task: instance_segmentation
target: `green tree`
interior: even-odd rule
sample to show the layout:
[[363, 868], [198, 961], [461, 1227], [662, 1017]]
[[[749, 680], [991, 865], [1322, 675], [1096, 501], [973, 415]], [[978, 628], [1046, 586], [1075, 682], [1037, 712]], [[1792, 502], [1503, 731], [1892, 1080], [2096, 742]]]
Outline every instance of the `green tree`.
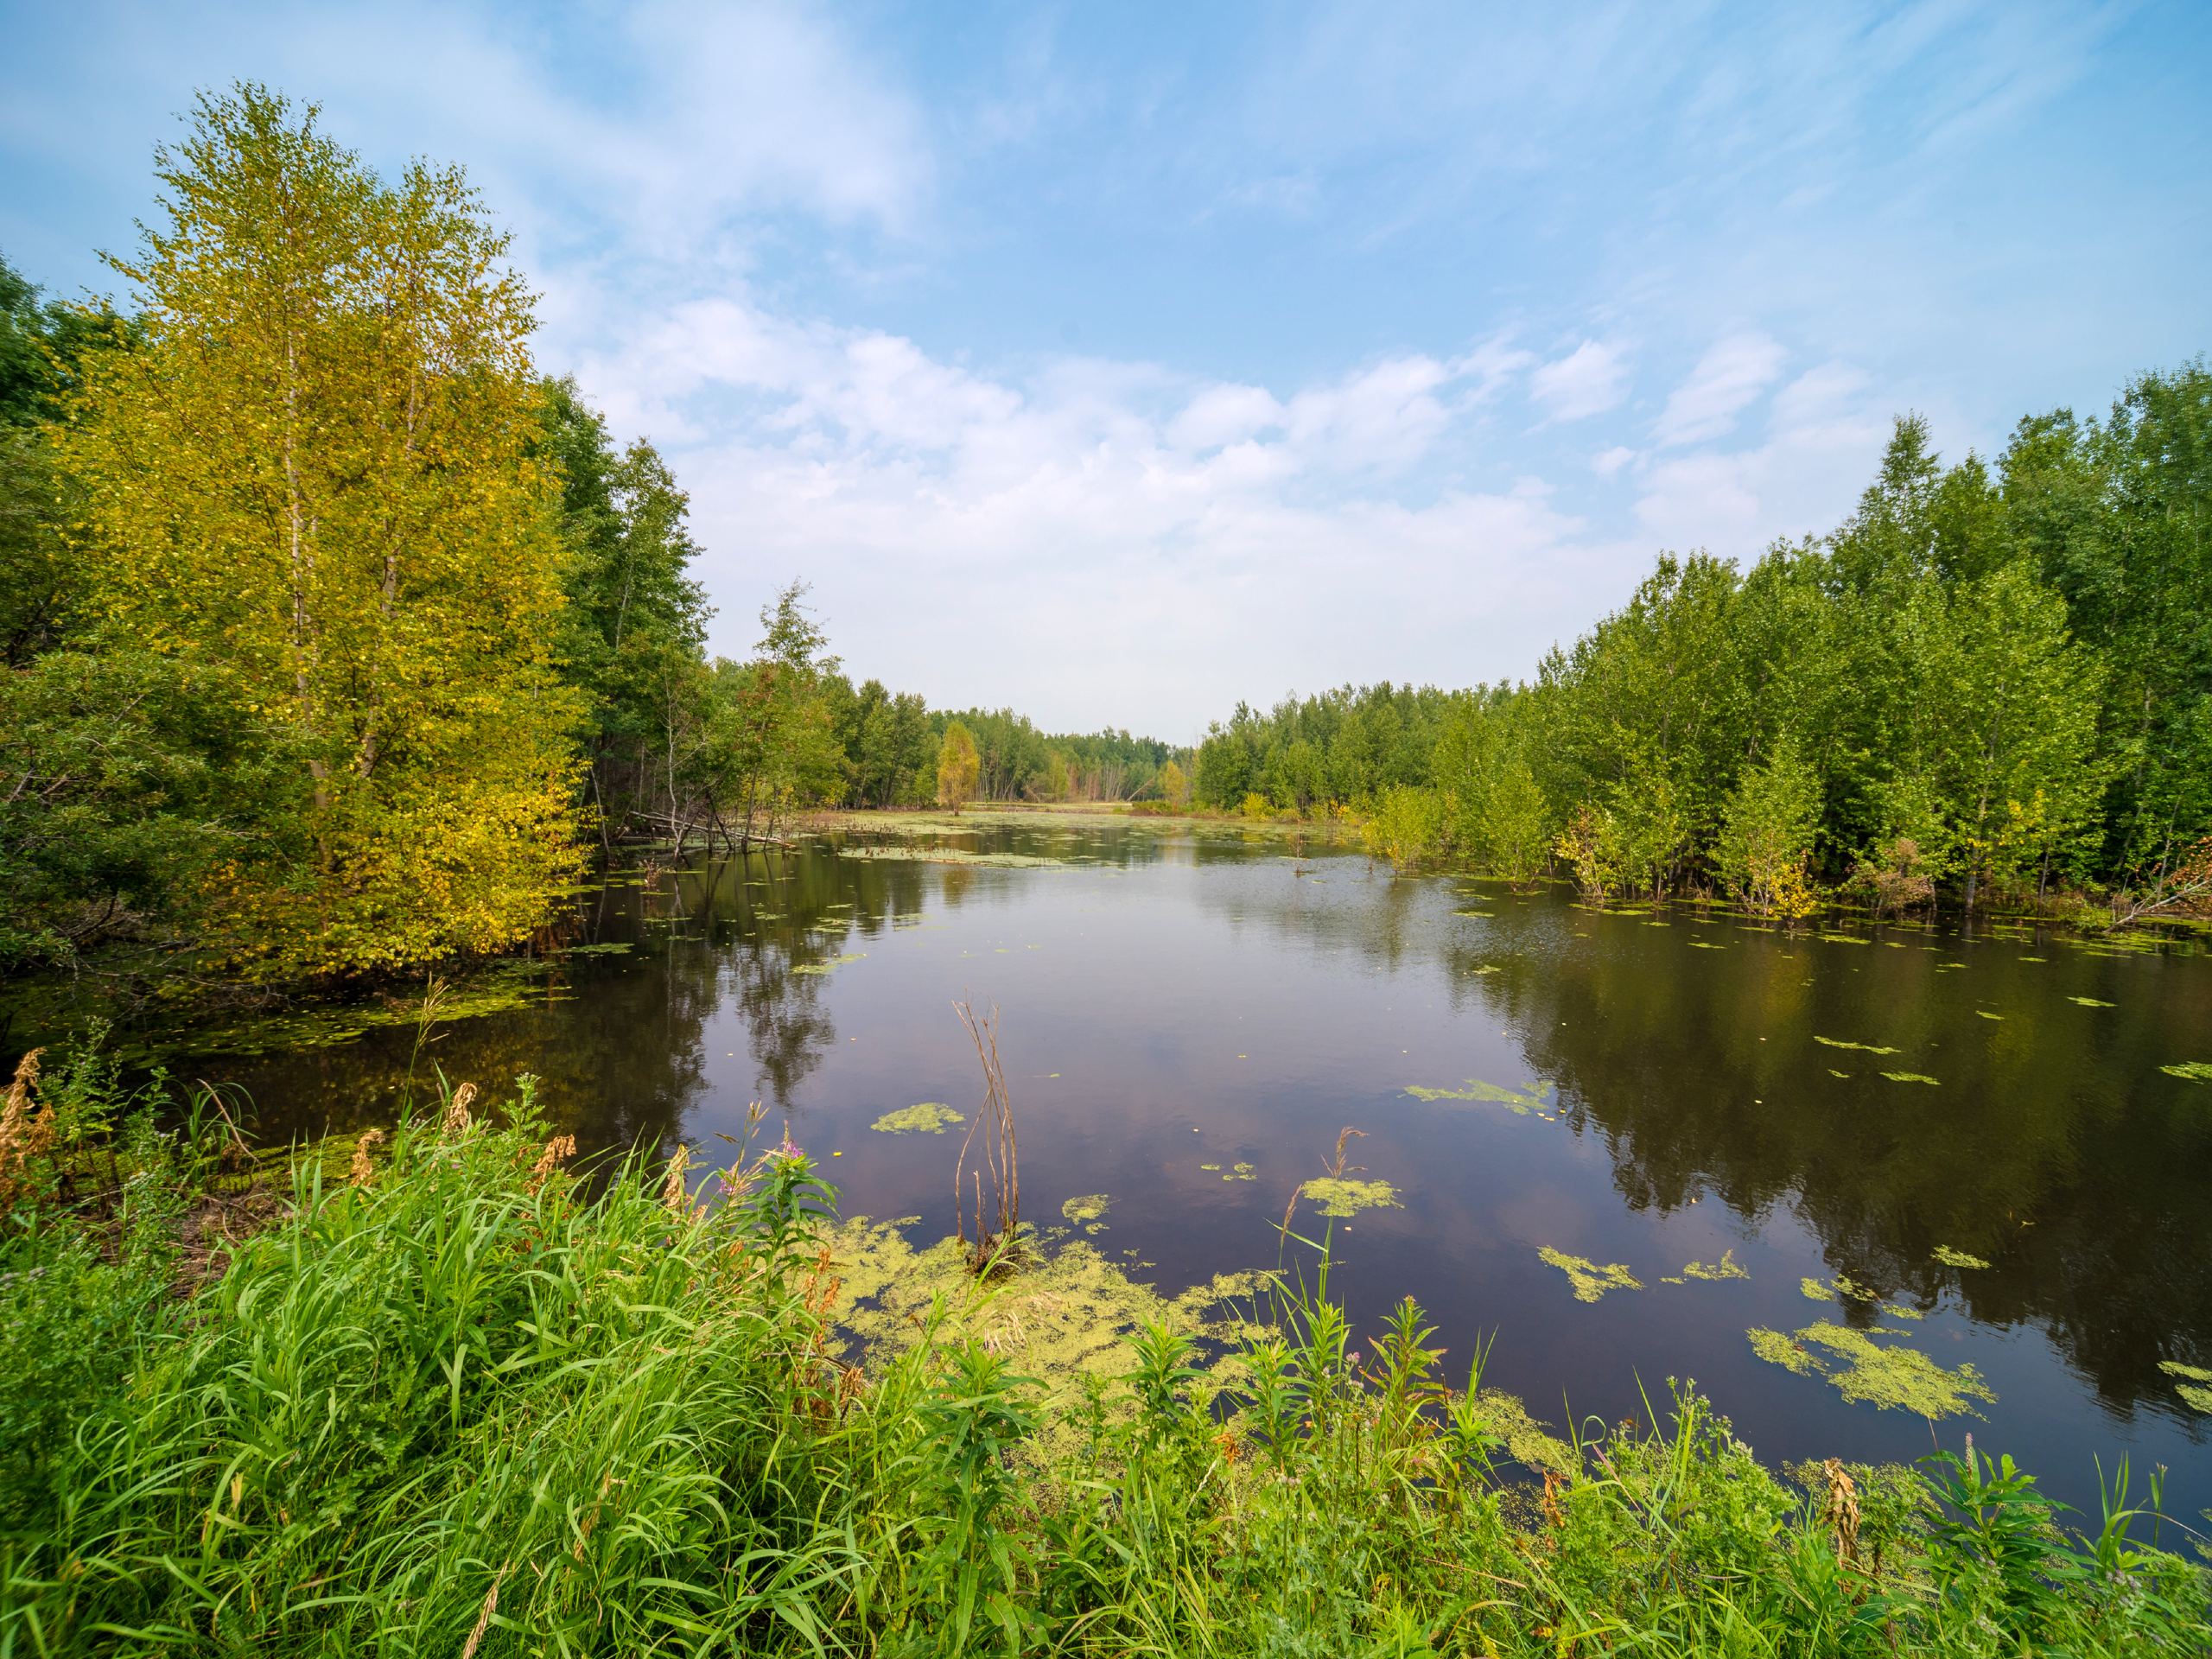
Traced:
[[1821, 814], [1821, 782], [1793, 736], [1783, 735], [1763, 764], [1746, 770], [1727, 797], [1714, 856], [1719, 874], [1741, 901], [1760, 916], [1781, 914], [1790, 918], [1809, 912], [1812, 899], [1807, 879]]

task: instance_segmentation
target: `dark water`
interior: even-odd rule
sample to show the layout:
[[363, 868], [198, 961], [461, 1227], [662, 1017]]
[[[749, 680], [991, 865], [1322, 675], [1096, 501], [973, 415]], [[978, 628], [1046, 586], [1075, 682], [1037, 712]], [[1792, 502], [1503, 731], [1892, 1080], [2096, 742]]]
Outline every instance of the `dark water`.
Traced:
[[[2212, 1056], [2212, 961], [2005, 931], [1972, 939], [1910, 927], [1795, 939], [1693, 911], [1617, 915], [1457, 879], [1398, 879], [1349, 850], [1153, 825], [996, 824], [953, 836], [959, 849], [1065, 861], [1018, 868], [873, 857], [856, 839], [608, 888], [584, 899], [571, 941], [631, 950], [562, 957], [522, 1008], [454, 1023], [426, 1052], [451, 1076], [492, 1088], [527, 1070], [556, 1116], [589, 1146], [683, 1137], [712, 1154], [761, 1099], [842, 1185], [848, 1213], [920, 1217], [926, 1236], [950, 1230], [957, 1136], [873, 1133], [878, 1115], [925, 1100], [974, 1110], [979, 1073], [952, 1000], [997, 1005], [1020, 1132], [1026, 1213], [1052, 1222], [1070, 1196], [1111, 1195], [1104, 1246], [1169, 1291], [1228, 1268], [1273, 1264], [1286, 1199], [1351, 1125], [1355, 1162], [1397, 1188], [1403, 1208], [1363, 1211], [1338, 1237], [1343, 1287], [1364, 1327], [1405, 1293], [1427, 1307], [1459, 1364], [1494, 1331], [1490, 1377], [1551, 1420], [1641, 1414], [1638, 1389], [1693, 1376], [1767, 1458], [1907, 1459], [1931, 1449], [1923, 1419], [1844, 1402], [1831, 1384], [1757, 1359], [1745, 1328], [1878, 1323], [1945, 1366], [1977, 1366], [1997, 1401], [1932, 1433], [2015, 1452], [2062, 1497], [2094, 1507], [2094, 1459], [2170, 1466], [2169, 1513], [2212, 1506], [2211, 1422], [2180, 1401], [2161, 1359], [2212, 1366], [2212, 1088], [2159, 1069]], [[416, 1033], [387, 1027], [344, 1045], [257, 1059], [200, 1055], [182, 1069], [245, 1084], [268, 1133], [346, 1126], [389, 1113]], [[1582, 1304], [1538, 1247], [1627, 1266], [1645, 1286]], [[1542, 1115], [1406, 1093], [1470, 1080], [1557, 1086]], [[1803, 1295], [1799, 1280], [1840, 1275], [1926, 1316], [1916, 1323]], [[1661, 1283], [1731, 1249], [1750, 1280]], [[1986, 1270], [1942, 1266], [1937, 1245], [1986, 1258]]]

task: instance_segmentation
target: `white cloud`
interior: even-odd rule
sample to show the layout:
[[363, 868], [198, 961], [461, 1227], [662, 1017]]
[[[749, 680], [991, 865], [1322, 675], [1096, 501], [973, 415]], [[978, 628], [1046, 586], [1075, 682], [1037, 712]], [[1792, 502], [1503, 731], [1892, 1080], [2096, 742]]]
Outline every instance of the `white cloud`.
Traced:
[[1624, 446], [1614, 446], [1599, 453], [1591, 460], [1592, 468], [1599, 476], [1611, 478], [1624, 466], [1637, 458], [1637, 451]]
[[671, 456], [691, 491], [706, 581], [725, 606], [718, 647], [740, 652], [750, 643], [750, 596], [804, 573], [846, 659], [946, 706], [1003, 699], [1010, 684], [1048, 725], [1141, 724], [1175, 737], [1242, 697], [1281, 691], [1285, 664], [1314, 682], [1414, 676], [1453, 683], [1529, 671], [1540, 650], [1580, 624], [1592, 588], [1616, 586], [1634, 560], [1630, 550], [1592, 541], [1586, 526], [1530, 479], [1498, 490], [1382, 487], [1463, 431], [1467, 410], [1499, 374], [1497, 352], [1391, 357], [1285, 396], [1246, 383], [1179, 381], [1151, 365], [1064, 359], [1009, 378], [940, 361], [903, 336], [782, 317], [746, 296], [676, 306], [584, 367], [579, 378], [622, 428], [681, 436]]
[[1620, 405], [1628, 393], [1625, 360], [1617, 349], [1601, 341], [1585, 340], [1571, 353], [1536, 368], [1530, 377], [1530, 392], [1554, 421], [1574, 421], [1599, 414]]
[[1745, 332], [1724, 338], [1708, 349], [1685, 381], [1673, 392], [1654, 429], [1655, 442], [1662, 448], [1705, 442], [1725, 435], [1735, 426], [1737, 416], [1779, 377], [1785, 355], [1779, 344], [1761, 332]]

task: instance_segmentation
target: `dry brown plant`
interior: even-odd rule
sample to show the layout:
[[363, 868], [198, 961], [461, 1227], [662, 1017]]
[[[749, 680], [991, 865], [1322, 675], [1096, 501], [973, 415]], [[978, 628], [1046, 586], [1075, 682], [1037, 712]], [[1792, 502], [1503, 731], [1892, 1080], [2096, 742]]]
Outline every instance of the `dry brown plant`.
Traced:
[[[963, 1190], [963, 1178], [972, 1177], [976, 1238], [969, 1259], [972, 1270], [982, 1272], [1000, 1252], [1014, 1243], [1019, 1227], [1018, 1146], [1014, 1117], [997, 1045], [998, 1009], [979, 1018], [965, 1000], [955, 1001], [955, 1009], [974, 1043], [984, 1077], [986, 1097], [969, 1126], [957, 1161], [954, 1181], [957, 1237], [963, 1245], [968, 1243], [969, 1198]], [[982, 1140], [978, 1166], [971, 1172], [967, 1164], [981, 1135]], [[983, 1187], [986, 1175], [991, 1188], [988, 1209]]]
[[353, 1155], [349, 1176], [351, 1184], [356, 1186], [367, 1186], [373, 1183], [376, 1173], [372, 1154], [386, 1138], [383, 1129], [372, 1128], [363, 1133], [357, 1141]]
[[473, 1122], [469, 1109], [477, 1097], [478, 1090], [473, 1083], [464, 1082], [456, 1088], [448, 1102], [441, 1123], [441, 1137], [452, 1138], [466, 1134]]
[[38, 1081], [42, 1049], [34, 1049], [24, 1054], [19, 1062], [0, 1116], [0, 1205], [13, 1201], [22, 1184], [23, 1170], [31, 1161], [50, 1152], [54, 1140], [53, 1112], [38, 1112], [33, 1103], [33, 1094]]

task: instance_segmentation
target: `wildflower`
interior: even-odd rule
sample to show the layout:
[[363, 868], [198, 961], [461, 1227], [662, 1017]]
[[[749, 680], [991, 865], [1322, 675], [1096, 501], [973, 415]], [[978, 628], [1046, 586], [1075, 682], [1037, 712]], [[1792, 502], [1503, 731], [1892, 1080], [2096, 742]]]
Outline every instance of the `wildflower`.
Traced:
[[353, 1156], [349, 1175], [351, 1185], [365, 1187], [373, 1182], [376, 1170], [371, 1154], [386, 1138], [383, 1130], [372, 1128], [363, 1133], [357, 1141]]
[[449, 1138], [465, 1134], [472, 1123], [469, 1109], [478, 1093], [474, 1083], [463, 1082], [454, 1091], [448, 1103], [441, 1124], [441, 1136]]

